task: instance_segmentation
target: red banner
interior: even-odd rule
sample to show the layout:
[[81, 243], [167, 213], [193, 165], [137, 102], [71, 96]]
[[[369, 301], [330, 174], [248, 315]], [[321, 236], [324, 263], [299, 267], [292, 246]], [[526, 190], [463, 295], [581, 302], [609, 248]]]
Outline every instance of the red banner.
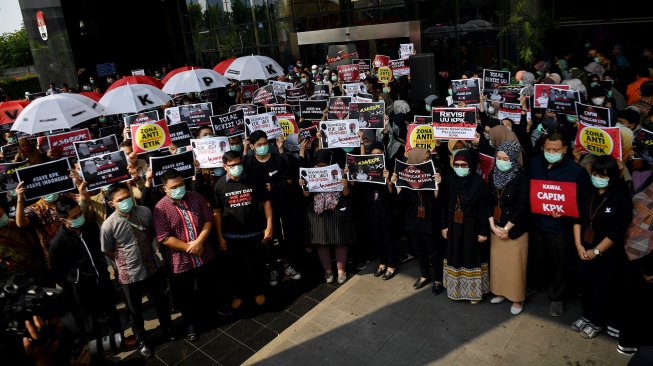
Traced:
[[360, 80], [360, 66], [357, 64], [350, 64], [346, 65], [341, 65], [337, 66], [337, 68], [339, 79], [345, 82], [356, 82]]
[[76, 153], [73, 142], [89, 140], [91, 137], [88, 129], [83, 129], [52, 135], [47, 137], [49, 148], [51, 151], [60, 152], [59, 156], [63, 157], [67, 157], [76, 156]]
[[142, 125], [132, 125], [130, 126], [132, 137], [132, 143], [133, 151], [139, 154], [158, 150], [167, 147], [171, 144], [171, 140], [168, 128], [165, 120], [160, 120], [154, 123]]
[[530, 188], [531, 212], [537, 214], [550, 215], [557, 212], [564, 216], [566, 216], [578, 218], [578, 209], [576, 195], [576, 182], [567, 182], [540, 180], [536, 180], [532, 179]]

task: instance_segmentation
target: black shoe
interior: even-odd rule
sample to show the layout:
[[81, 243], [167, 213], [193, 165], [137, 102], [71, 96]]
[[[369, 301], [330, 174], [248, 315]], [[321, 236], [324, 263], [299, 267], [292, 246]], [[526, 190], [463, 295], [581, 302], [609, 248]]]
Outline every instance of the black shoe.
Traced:
[[140, 341], [137, 347], [139, 353], [143, 358], [147, 359], [151, 358], [153, 354], [151, 350], [145, 343], [145, 342]]
[[382, 267], [378, 267], [374, 274], [374, 277], [379, 277], [385, 273], [387, 268], [388, 267], [380, 268]]
[[383, 275], [382, 279], [384, 280], [388, 280], [392, 278], [397, 273], [397, 269], [396, 268], [392, 271], [388, 270], [387, 269]]
[[187, 328], [186, 339], [188, 341], [193, 342], [197, 340], [198, 338], [198, 334], [191, 325]]
[[413, 285], [413, 288], [416, 290], [423, 288], [426, 284], [430, 282], [430, 278], [429, 280], [428, 278], [423, 280], [420, 278], [419, 277]]
[[433, 286], [432, 291], [435, 295], [437, 295], [441, 294], [444, 290], [443, 284], [439, 282], [434, 282]]

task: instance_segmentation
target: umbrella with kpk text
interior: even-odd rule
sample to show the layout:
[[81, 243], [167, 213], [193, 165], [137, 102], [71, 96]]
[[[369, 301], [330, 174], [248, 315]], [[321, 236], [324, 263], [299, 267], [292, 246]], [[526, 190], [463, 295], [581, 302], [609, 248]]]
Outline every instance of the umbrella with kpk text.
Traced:
[[226, 78], [240, 81], [245, 80], [266, 80], [283, 74], [283, 69], [276, 61], [266, 56], [252, 55], [248, 56], [240, 57], [232, 62], [227, 69], [224, 74]]
[[227, 69], [236, 58], [230, 58], [225, 60], [224, 60], [217, 64], [213, 69], [215, 71], [222, 75], [224, 75]]
[[112, 90], [104, 94], [99, 103], [105, 108], [105, 115], [125, 113], [137, 113], [141, 111], [164, 105], [171, 100], [171, 97], [164, 92], [150, 85], [144, 84], [127, 84]]
[[17, 117], [11, 129], [15, 131], [20, 131], [29, 134], [61, 129], [69, 129], [85, 121], [99, 116], [100, 114], [92, 107], [75, 97], [70, 97], [71, 94], [64, 93], [46, 96], [32, 101]]
[[194, 92], [199, 92], [216, 88], [225, 87], [230, 84], [230, 81], [215, 71], [208, 69], [194, 69], [178, 73], [168, 80], [161, 90], [169, 94], [174, 94]]

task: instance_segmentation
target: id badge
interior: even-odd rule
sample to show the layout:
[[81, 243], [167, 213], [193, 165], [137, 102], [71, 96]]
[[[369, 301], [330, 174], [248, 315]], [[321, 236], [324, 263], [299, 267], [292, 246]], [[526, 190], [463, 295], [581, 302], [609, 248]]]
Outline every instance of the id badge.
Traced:
[[425, 206], [421, 205], [418, 205], [417, 208], [417, 218], [422, 219], [424, 219], [426, 215], [425, 210]]
[[590, 227], [588, 228], [586, 228], [584, 232], [584, 236], [583, 239], [586, 243], [591, 244], [593, 243], [594, 233], [593, 229]]
[[458, 209], [454, 213], [454, 223], [459, 223], [459, 224], [463, 223], [463, 211]]
[[499, 221], [500, 221], [502, 212], [502, 210], [499, 206], [495, 206], [494, 209], [493, 214], [493, 218], [496, 225]]

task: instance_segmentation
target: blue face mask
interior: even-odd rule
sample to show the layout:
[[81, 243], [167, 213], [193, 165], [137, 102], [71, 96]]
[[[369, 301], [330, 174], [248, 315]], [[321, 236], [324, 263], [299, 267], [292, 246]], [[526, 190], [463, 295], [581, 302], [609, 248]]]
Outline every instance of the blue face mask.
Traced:
[[594, 60], [594, 62], [599, 63], [600, 63], [600, 58], [599, 57], [595, 57]]
[[50, 194], [43, 196], [43, 199], [48, 203], [53, 203], [57, 201], [59, 196], [59, 194], [57, 193], [53, 194]]
[[342, 147], [342, 150], [346, 152], [347, 153], [349, 153], [353, 151], [353, 147]]
[[465, 168], [461, 167], [454, 167], [454, 172], [460, 177], [464, 177], [468, 176], [470, 172], [470, 168], [468, 167]]
[[256, 147], [255, 151], [257, 155], [262, 156], [264, 156], [268, 154], [269, 150], [269, 145], [266, 145], [262, 146]]
[[448, 90], [447, 91], [449, 96], [452, 96], [453, 90], [452, 92], [452, 88], [448, 88]]
[[239, 164], [235, 166], [229, 168], [229, 172], [232, 177], [238, 177], [242, 174], [243, 170], [243, 165], [241, 164]]
[[5, 211], [5, 213], [0, 217], [0, 227], [4, 227], [8, 225], [9, 221], [9, 218]]
[[72, 228], [80, 228], [84, 225], [85, 221], [85, 217], [82, 215], [80, 215], [80, 216], [76, 218], [69, 221], [69, 226]]
[[563, 154], [561, 153], [554, 153], [544, 152], [544, 156], [547, 161], [552, 164], [554, 164], [562, 160]]
[[243, 147], [242, 145], [230, 145], [230, 151], [234, 151], [238, 152], [242, 151]]
[[384, 92], [382, 93], [388, 93], [390, 92], [390, 88], [387, 87], [383, 87], [382, 91]]
[[132, 197], [123, 200], [116, 205], [118, 210], [124, 213], [128, 213], [131, 212], [134, 206], [134, 201]]
[[185, 196], [186, 190], [185, 186], [180, 186], [169, 191], [169, 195], [172, 199], [179, 200], [183, 198]]
[[593, 175], [591, 177], [591, 181], [594, 187], [599, 188], [599, 189], [608, 187], [610, 178], [604, 178]]
[[510, 161], [506, 161], [498, 159], [496, 159], [495, 165], [500, 171], [505, 172], [511, 169], [512, 165], [512, 162]]
[[229, 94], [228, 95], [231, 97], [235, 97], [236, 93], [237, 92], [231, 91], [227, 93]]
[[300, 81], [302, 83], [307, 83], [308, 79], [307, 81], [307, 78], [301, 78]]

